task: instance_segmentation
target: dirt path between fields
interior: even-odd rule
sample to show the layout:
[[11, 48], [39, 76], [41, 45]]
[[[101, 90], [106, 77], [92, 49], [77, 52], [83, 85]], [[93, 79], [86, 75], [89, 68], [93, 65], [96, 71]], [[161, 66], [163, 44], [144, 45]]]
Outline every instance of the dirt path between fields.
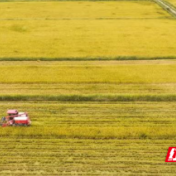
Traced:
[[167, 60], [127, 60], [115, 61], [111, 60], [107, 61], [95, 61], [97, 60], [89, 61], [8, 61], [10, 62], [4, 61], [0, 61], [0, 67], [3, 66], [40, 66], [106, 66], [123, 65], [176, 65], [176, 59], [169, 60], [165, 59]]

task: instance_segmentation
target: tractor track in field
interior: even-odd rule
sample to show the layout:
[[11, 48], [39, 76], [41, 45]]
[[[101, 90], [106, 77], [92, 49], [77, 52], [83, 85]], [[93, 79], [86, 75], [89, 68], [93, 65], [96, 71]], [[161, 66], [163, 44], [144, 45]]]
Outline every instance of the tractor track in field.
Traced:
[[166, 1], [162, 0], [154, 0], [154, 2], [155, 2], [161, 7], [175, 18], [176, 18], [176, 7], [174, 6], [170, 3]]

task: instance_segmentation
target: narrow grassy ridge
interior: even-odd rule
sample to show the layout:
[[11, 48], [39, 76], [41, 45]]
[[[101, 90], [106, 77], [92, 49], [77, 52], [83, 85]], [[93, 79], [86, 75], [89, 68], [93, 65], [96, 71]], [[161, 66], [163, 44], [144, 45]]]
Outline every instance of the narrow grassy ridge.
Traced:
[[76, 57], [44, 57], [0, 57], [0, 61], [113, 61], [134, 60], [175, 60], [176, 58], [176, 56], [171, 56], [167, 55], [169, 56], [157, 57], [148, 57], [126, 56], [108, 57]]
[[79, 101], [93, 101], [104, 102], [123, 101], [176, 101], [176, 94], [163, 94], [155, 95], [157, 94], [151, 95], [152, 94], [148, 95], [115, 95], [117, 94], [111, 95], [102, 95], [99, 94], [95, 95], [56, 95], [58, 96], [50, 95], [0, 95], [0, 101]]

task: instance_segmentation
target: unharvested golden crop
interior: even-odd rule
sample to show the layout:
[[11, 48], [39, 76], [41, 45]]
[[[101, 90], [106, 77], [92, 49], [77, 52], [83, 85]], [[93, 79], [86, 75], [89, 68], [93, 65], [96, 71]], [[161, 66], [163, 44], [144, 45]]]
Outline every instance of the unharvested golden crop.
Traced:
[[163, 11], [158, 5], [150, 1], [120, 1], [116, 2], [116, 1], [86, 1], [80, 2], [82, 1], [67, 1], [65, 2], [32, 2], [26, 3], [28, 2], [4, 3], [0, 3], [0, 9], [1, 7], [0, 15], [0, 19], [23, 20], [49, 20], [53, 19], [58, 20], [66, 19], [73, 20], [90, 20], [96, 18], [100, 19], [109, 18], [139, 18], [161, 18], [171, 16], [167, 12]]
[[146, 57], [163, 56], [176, 56], [176, 41], [175, 32], [176, 24], [174, 20], [121, 20], [117, 21], [111, 20], [103, 20], [99, 21], [95, 20], [87, 21], [75, 21], [24, 21], [6, 21], [0, 24], [0, 57], [28, 57], [26, 58], [32, 57], [36, 58], [40, 57], [57, 58], [64, 58], [71, 57], [69, 58], [86, 57], [109, 57], [111, 58], [119, 56], [142, 56]]
[[[173, 19], [165, 19], [170, 16], [158, 6], [154, 2], [140, 2], [74, 2], [46, 3], [42, 3], [41, 8], [38, 4], [34, 7], [35, 3], [0, 3], [0, 7], [2, 6], [0, 29], [0, 58], [55, 58], [59, 59], [64, 58], [113, 58], [121, 56], [153, 57], [176, 56], [176, 40], [175, 33], [176, 24]], [[53, 7], [53, 11], [48, 10], [47, 6]]]
[[5, 127], [0, 129], [0, 176], [15, 175], [94, 175], [160, 175], [176, 174], [174, 165], [163, 164], [168, 146], [175, 144], [176, 134], [176, 110], [176, 60], [148, 61], [84, 61], [42, 62], [38, 60], [61, 59], [92, 59], [96, 58], [103, 59], [119, 58], [119, 56], [136, 57], [134, 58], [151, 57], [176, 56], [176, 39], [175, 34], [176, 22], [156, 4], [148, 1], [88, 2], [52, 2], [0, 3], [0, 59], [9, 60], [21, 60], [26, 59], [39, 61], [18, 62], [0, 62], [0, 117], [5, 116], [7, 109], [15, 109], [28, 112], [32, 121], [32, 126], [28, 128], [18, 127]]
[[73, 65], [61, 66], [58, 65], [54, 66], [13, 66], [0, 66], [1, 73], [0, 74], [0, 83], [176, 83], [176, 64], [170, 65], [159, 65], [155, 64], [155, 65], [125, 65], [103, 66], [71, 66]]

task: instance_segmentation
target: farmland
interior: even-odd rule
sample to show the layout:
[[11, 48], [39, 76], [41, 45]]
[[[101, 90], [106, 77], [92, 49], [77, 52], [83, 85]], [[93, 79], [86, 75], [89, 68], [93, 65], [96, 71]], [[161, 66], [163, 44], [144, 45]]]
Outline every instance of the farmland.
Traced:
[[[21, 58], [30, 60], [38, 58], [47, 58], [52, 60], [52, 58], [60, 59], [65, 58], [65, 59], [70, 58], [74, 59], [78, 58], [108, 58], [129, 57], [133, 56], [140, 57], [175, 57], [176, 53], [176, 42], [174, 33], [176, 25], [174, 20], [157, 19], [153, 20], [138, 20], [120, 20], [120, 23], [116, 23], [112, 20], [92, 20], [88, 23], [86, 19], [81, 22], [76, 20], [48, 21], [36, 21], [36, 25], [34, 21], [6, 21], [0, 24], [1, 29], [0, 33], [1, 47], [1, 58]], [[140, 31], [146, 31], [141, 33]]]
[[[151, 3], [153, 2], [147, 1], [138, 2], [122, 1], [118, 2], [114, 1], [104, 2], [99, 1], [95, 2], [86, 1], [82, 2], [78, 1], [74, 1], [70, 2], [66, 1], [67, 2], [42, 2], [40, 3], [36, 2], [24, 3], [20, 2], [16, 3], [3, 3], [0, 5], [2, 9], [0, 13], [1, 13], [0, 19], [9, 20], [43, 20], [41, 21], [50, 20], [62, 20], [66, 19], [75, 20], [83, 20], [102, 19], [106, 19], [113, 18], [111, 19], [126, 18], [166, 18], [171, 16], [166, 12], [161, 10], [161, 8], [156, 4]], [[26, 10], [26, 5], [28, 7]]]
[[[33, 126], [27, 129], [4, 128], [0, 133], [1, 137], [1, 142], [0, 147], [3, 152], [1, 152], [0, 168], [1, 168], [0, 174], [5, 175], [9, 174], [16, 175], [90, 175], [122, 175], [147, 173], [143, 175], [167, 175], [169, 169], [170, 174], [175, 172], [175, 164], [163, 164], [168, 146], [175, 145], [175, 102], [154, 102], [156, 103], [148, 102], [124, 103], [120, 102], [112, 103], [82, 102], [70, 103], [56, 102], [15, 102], [15, 106], [13, 102], [1, 102], [1, 113], [10, 106], [24, 110], [28, 109], [33, 120]], [[139, 167], [141, 165], [144, 167]]]
[[[176, 112], [175, 98], [176, 86], [174, 76], [171, 81], [169, 76], [175, 74], [175, 60], [161, 61], [91, 61], [83, 62], [79, 61], [75, 62], [44, 62], [1, 62], [1, 78], [2, 82], [0, 86], [1, 91], [0, 114], [4, 114], [6, 109], [10, 107], [23, 111], [27, 110], [29, 113], [33, 122], [31, 128], [4, 128], [0, 131], [1, 141], [0, 147], [2, 151], [0, 165], [1, 170], [0, 175], [99, 175], [133, 175], [144, 173], [143, 175], [167, 175], [169, 167], [170, 174], [175, 173], [175, 166], [172, 164], [163, 164], [168, 146], [174, 146], [176, 133], [175, 128], [176, 122], [175, 118]], [[137, 81], [135, 72], [142, 72], [142, 70], [149, 71], [141, 76], [148, 75], [147, 80], [141, 83], [139, 73]], [[123, 70], [125, 66], [133, 71], [132, 77], [128, 81], [129, 72]], [[110, 81], [116, 79], [117, 75], [125, 81], [123, 83]], [[108, 81], [100, 81], [104, 72], [108, 78]], [[86, 79], [80, 77], [79, 68], [83, 69], [81, 73], [86, 74]], [[91, 77], [101, 69], [96, 81]], [[51, 78], [41, 76], [49, 70]], [[33, 71], [36, 69], [40, 71], [40, 77]], [[152, 73], [154, 67], [159, 75]], [[75, 76], [69, 80], [68, 73]], [[15, 80], [12, 79], [11, 73], [15, 73]], [[145, 99], [145, 96], [153, 96], [153, 98]], [[28, 81], [32, 79], [30, 75], [34, 77], [34, 82]], [[133, 99], [127, 100], [128, 96], [133, 96]], [[120, 100], [113, 99], [120, 95]], [[21, 79], [21, 75], [26, 75], [23, 80]], [[6, 77], [6, 82], [3, 83], [3, 77]], [[54, 82], [46, 82], [52, 78]], [[140, 102], [138, 96], [143, 96]], [[14, 157], [9, 161], [10, 156]], [[13, 70], [13, 72], [9, 72], [7, 70]], [[74, 70], [74, 74], [69, 72]], [[105, 96], [105, 100], [100, 98]], [[93, 71], [96, 67], [97, 71]], [[139, 167], [142, 163], [143, 167]]]
[[0, 58], [8, 60], [35, 60], [39, 59], [50, 60], [69, 60], [75, 60], [98, 59], [117, 59], [121, 57], [132, 58], [130, 57], [143, 58], [170, 57], [174, 58], [176, 55], [176, 44], [174, 31], [176, 27], [175, 21], [173, 17], [156, 4], [154, 2], [146, 1], [142, 1], [98, 2], [91, 2], [45, 2], [41, 3], [35, 2], [26, 3], [24, 2], [16, 3], [8, 2], [0, 4], [1, 11], [0, 36]]
[[[0, 115], [4, 116], [7, 109], [17, 109], [21, 111], [27, 111], [32, 121], [32, 127], [5, 127], [0, 129], [0, 176], [24, 176], [43, 175], [47, 176], [74, 175], [96, 175], [100, 176], [143, 175], [163, 176], [174, 175], [176, 171], [174, 163], [164, 163], [168, 147], [175, 146], [176, 136], [176, 59], [176, 40], [175, 33], [176, 25], [174, 16], [164, 10], [156, 3], [152, 1], [60, 1], [14, 0], [6, 1], [0, 0]], [[168, 0], [171, 4], [174, 0]]]
[[[168, 145], [173, 145], [176, 143], [171, 140], [165, 140], [165, 144], [162, 140], [130, 140], [89, 140], [79, 139], [71, 140], [57, 139], [53, 140], [37, 139], [11, 139], [1, 141], [7, 146], [5, 147], [0, 144], [0, 145], [4, 152], [1, 155], [1, 168], [5, 171], [1, 171], [1, 175], [10, 175], [13, 170], [13, 175], [83, 175], [139, 175], [142, 173], [149, 173], [148, 175], [169, 175], [175, 172], [175, 165], [171, 164], [167, 164], [163, 167], [163, 160], [159, 159], [164, 157], [163, 150], [167, 150]], [[11, 158], [9, 163], [5, 158]], [[21, 150], [25, 152], [18, 152], [18, 156], [16, 151], [21, 151]], [[17, 171], [16, 166], [20, 166]], [[126, 151], [128, 151], [128, 156], [126, 155]], [[41, 154], [37, 154], [39, 150]], [[12, 147], [6, 147], [10, 145]]]
[[2, 72], [0, 76], [1, 83], [81, 83], [139, 83], [176, 83], [176, 64], [169, 65], [165, 64], [164, 65], [152, 64], [148, 65], [128, 64], [128, 66], [124, 65], [110, 65], [102, 66], [97, 63], [97, 65], [81, 65], [83, 66], [77, 65], [72, 65], [69, 61], [67, 65], [39, 65], [41, 66], [34, 65], [27, 65], [19, 66], [21, 65], [5, 66], [0, 66], [1, 72]]

